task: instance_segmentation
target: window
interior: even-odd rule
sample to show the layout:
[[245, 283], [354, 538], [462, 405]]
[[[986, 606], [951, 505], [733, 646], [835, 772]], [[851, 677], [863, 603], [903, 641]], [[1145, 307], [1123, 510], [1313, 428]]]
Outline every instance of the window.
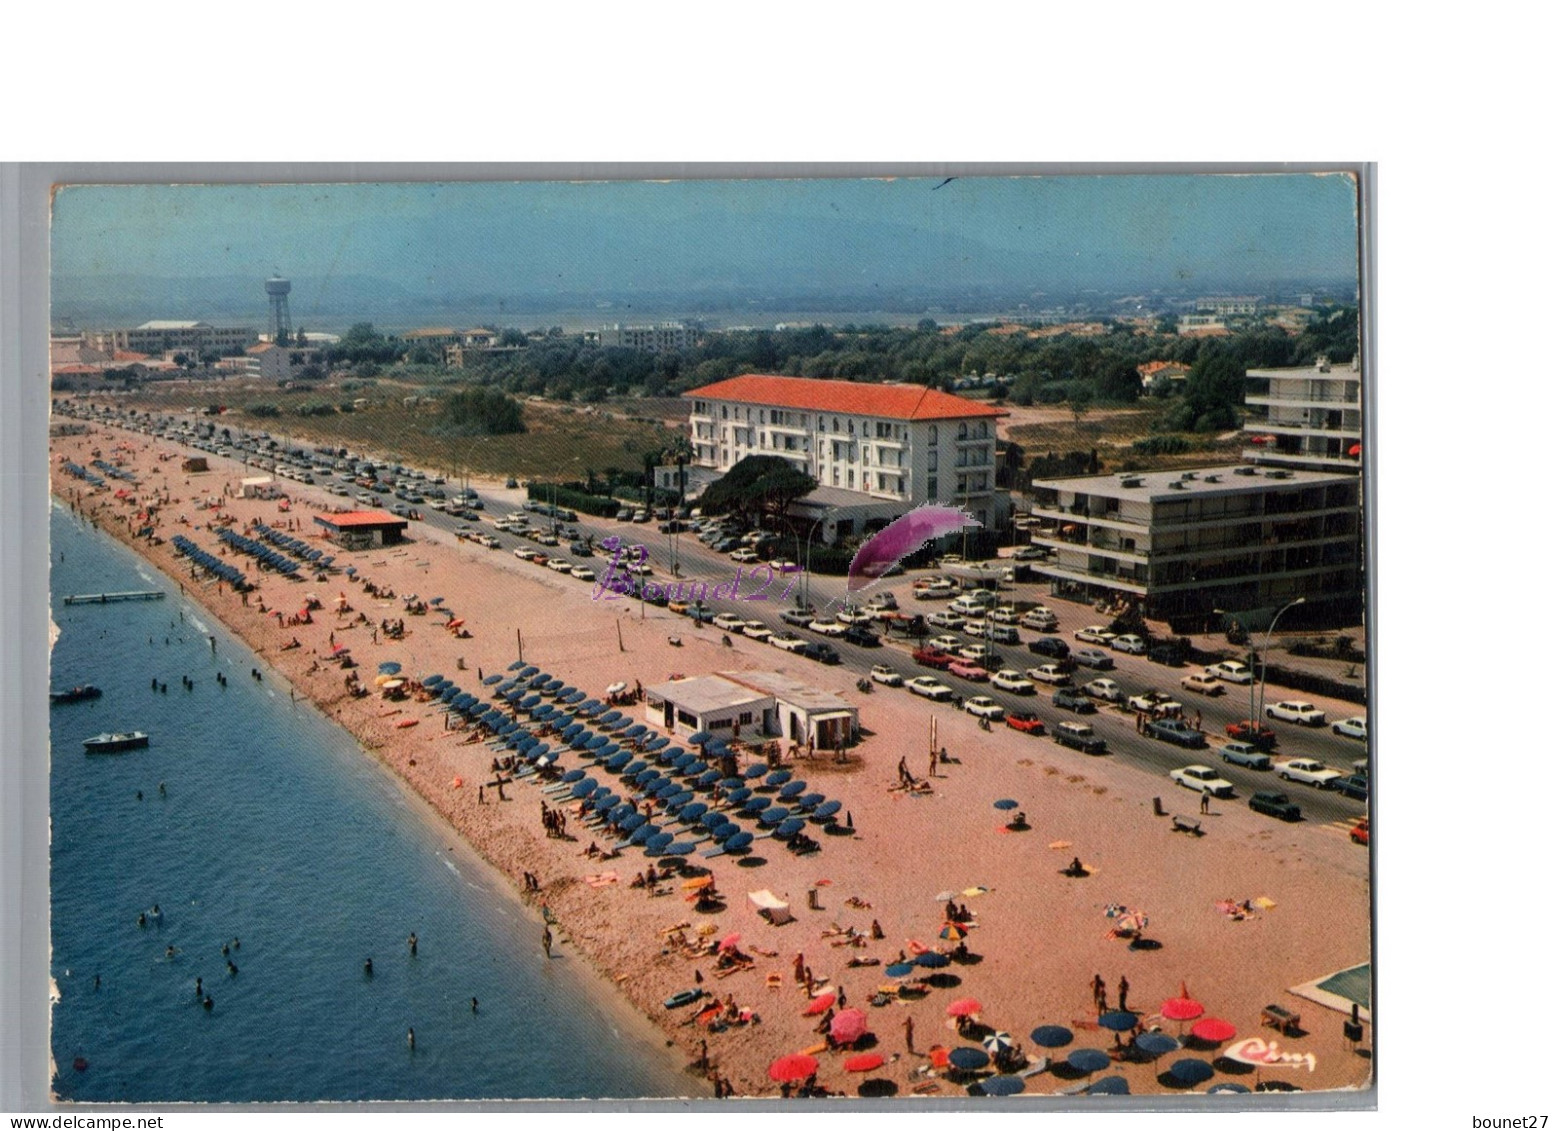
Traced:
[[961, 422], [958, 427], [957, 440], [964, 440], [968, 438], [968, 426], [966, 422]]
[[937, 477], [933, 475], [928, 478], [927, 483], [927, 494], [930, 499], [935, 500], [938, 496], [939, 492], [938, 481]]
[[928, 471], [933, 474], [938, 471], [938, 453], [935, 451], [930, 451], [928, 458]]
[[938, 441], [938, 427], [934, 424], [930, 424], [928, 434], [928, 445], [935, 446]]
[[855, 474], [853, 469], [850, 469], [847, 474], [847, 484], [848, 488], [853, 489], [855, 485]]
[[728, 419], [729, 415], [728, 406], [722, 405], [721, 408], [721, 419]]

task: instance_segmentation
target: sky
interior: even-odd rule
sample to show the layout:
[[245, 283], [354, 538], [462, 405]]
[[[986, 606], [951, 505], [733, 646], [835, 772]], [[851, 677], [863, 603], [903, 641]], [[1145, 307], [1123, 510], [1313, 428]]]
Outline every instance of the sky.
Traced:
[[56, 196], [51, 239], [56, 283], [82, 284], [128, 276], [182, 279], [282, 275], [317, 280], [371, 279], [419, 295], [758, 290], [809, 292], [909, 287], [1020, 287], [1042, 292], [1082, 289], [1198, 289], [1356, 276], [1356, 203], [1353, 179], [1346, 175], [1271, 174], [964, 178], [690, 181], [670, 182], [515, 182], [324, 185], [67, 186]]

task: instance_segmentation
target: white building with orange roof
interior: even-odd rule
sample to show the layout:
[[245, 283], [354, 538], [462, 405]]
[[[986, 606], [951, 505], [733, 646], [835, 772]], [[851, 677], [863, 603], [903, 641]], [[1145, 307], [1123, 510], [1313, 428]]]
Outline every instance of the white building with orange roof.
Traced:
[[733, 377], [683, 394], [693, 402], [689, 420], [695, 465], [723, 474], [748, 455], [769, 455], [783, 458], [828, 490], [833, 510], [848, 510], [856, 502], [864, 511], [898, 512], [929, 501], [960, 504], [986, 526], [1005, 522], [1010, 509], [1009, 495], [996, 489], [996, 422], [1007, 412], [988, 404], [917, 385], [868, 383], [751, 374]]

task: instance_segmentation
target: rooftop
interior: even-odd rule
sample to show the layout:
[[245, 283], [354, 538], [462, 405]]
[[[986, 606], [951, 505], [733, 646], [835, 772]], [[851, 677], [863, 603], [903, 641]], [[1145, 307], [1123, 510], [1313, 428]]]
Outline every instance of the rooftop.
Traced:
[[135, 327], [140, 330], [158, 331], [163, 330], [179, 330], [184, 329], [211, 328], [207, 323], [199, 321], [163, 320], [152, 320]]
[[363, 526], [396, 525], [403, 527], [409, 525], [406, 520], [384, 511], [355, 511], [329, 515], [315, 516], [315, 523], [340, 528]]
[[719, 675], [712, 675], [672, 681], [648, 687], [646, 693], [656, 698], [672, 702], [698, 715], [759, 703], [771, 698], [768, 693], [755, 691], [751, 688]]
[[918, 385], [855, 383], [846, 381], [747, 374], [688, 391], [684, 396], [902, 420], [931, 420], [1006, 416], [1006, 410]]
[[1250, 465], [1233, 465], [1200, 469], [1130, 473], [1058, 479], [1035, 480], [1034, 485], [1048, 489], [1117, 498], [1181, 499], [1197, 495], [1232, 494], [1272, 490], [1275, 486], [1303, 486], [1358, 482], [1356, 475], [1309, 471], [1256, 468]]
[[720, 673], [718, 677], [784, 701], [788, 704], [810, 712], [835, 710], [853, 713], [855, 707], [834, 693], [807, 685], [778, 672], [764, 671], [733, 671]]

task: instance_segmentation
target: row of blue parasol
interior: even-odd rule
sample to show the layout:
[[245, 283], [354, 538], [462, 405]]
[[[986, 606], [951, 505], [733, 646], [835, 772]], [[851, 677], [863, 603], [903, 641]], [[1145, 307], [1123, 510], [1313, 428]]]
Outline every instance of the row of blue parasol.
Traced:
[[138, 481], [134, 473], [114, 465], [98, 457], [92, 461], [92, 466], [96, 467], [112, 478], [133, 483]]
[[334, 556], [325, 556], [322, 550], [308, 545], [305, 541], [261, 523], [253, 527], [263, 540], [288, 552], [306, 562], [326, 569], [330, 567], [334, 560]]
[[227, 581], [240, 591], [251, 588], [242, 571], [216, 556], [202, 549], [195, 543], [183, 535], [175, 535], [172, 540], [175, 549], [195, 564], [222, 579]]
[[103, 487], [107, 484], [102, 478], [73, 462], [65, 461], [62, 466], [67, 473], [96, 487]]
[[[755, 820], [768, 836], [784, 841], [795, 837], [808, 821], [821, 825], [831, 824], [842, 805], [792, 779], [790, 770], [753, 766], [743, 775], [727, 777], [704, 759], [719, 760], [730, 748], [704, 731], [689, 740], [703, 749], [701, 754], [687, 752], [619, 711], [531, 665], [514, 662], [507, 673], [488, 676], [481, 682], [512, 708], [556, 729], [556, 740], [621, 779], [638, 800], [653, 798], [660, 808], [660, 819], [680, 823], [685, 833], [656, 826], [608, 786], [579, 768], [568, 770], [550, 790], [583, 803], [587, 819], [597, 819], [626, 838], [618, 847], [642, 847], [649, 856], [685, 856], [707, 839], [716, 845], [705, 857], [745, 850], [756, 837], [732, 818], [733, 813]], [[495, 741], [537, 767], [555, 766], [562, 751], [538, 740], [505, 712], [436, 673], [422, 678], [422, 686], [472, 723], [487, 727]], [[696, 798], [696, 793], [711, 793], [718, 785], [734, 809], [721, 811]]]
[[268, 568], [287, 576], [295, 575], [301, 567], [299, 563], [282, 554], [270, 549], [261, 543], [224, 527], [218, 531], [218, 537], [238, 552], [254, 558], [262, 568]]

